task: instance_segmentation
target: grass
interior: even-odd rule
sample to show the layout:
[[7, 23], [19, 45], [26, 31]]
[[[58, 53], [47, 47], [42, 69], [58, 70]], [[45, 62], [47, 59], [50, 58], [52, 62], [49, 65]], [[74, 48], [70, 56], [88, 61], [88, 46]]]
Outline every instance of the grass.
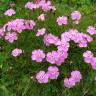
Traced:
[[[51, 51], [56, 48], [53, 46], [48, 47], [44, 46], [42, 38], [36, 38], [35, 33], [36, 35], [36, 31], [30, 31], [26, 31], [22, 32], [18, 37], [17, 41], [11, 44], [5, 41], [1, 38], [0, 39], [0, 46], [2, 47], [0, 50], [0, 96], [96, 96], [96, 81], [94, 81], [94, 77], [96, 76], [96, 72], [87, 64], [83, 62], [82, 53], [87, 49], [91, 50], [94, 54], [96, 57], [96, 41], [95, 39], [92, 43], [91, 42], [87, 48], [78, 48], [72, 41], [71, 43], [71, 47], [69, 51], [69, 56], [63, 64], [59, 67], [61, 73], [58, 79], [59, 80], [52, 80], [47, 84], [38, 84], [35, 79], [30, 77], [35, 77], [35, 75], [38, 71], [43, 70], [47, 70], [47, 67], [51, 64], [47, 63], [49, 62], [37, 63], [31, 60], [31, 54], [32, 50], [37, 49], [39, 48], [44, 50], [46, 52]], [[57, 10], [55, 13], [48, 12], [46, 16], [47, 17], [45, 22], [43, 23], [36, 21], [37, 18], [42, 12], [41, 10], [32, 11], [24, 8], [24, 6], [27, 1], [28, 0], [14, 0], [16, 4], [17, 5], [13, 8], [18, 12], [14, 16], [10, 17], [4, 16], [3, 12], [7, 9], [10, 8], [9, 4], [10, 3], [5, 0], [0, 0], [2, 1], [0, 7], [0, 26], [2, 26], [7, 22], [14, 19], [18, 18], [31, 19], [35, 20], [37, 24], [36, 29], [35, 27], [36, 30], [39, 28], [44, 27], [46, 28], [48, 33], [50, 32], [55, 35], [58, 36], [63, 32], [68, 29], [73, 27], [71, 22], [67, 27], [62, 26], [62, 27], [57, 26], [56, 21], [57, 16], [67, 15], [69, 16], [71, 12], [75, 10], [79, 10], [82, 14], [83, 16], [81, 21], [79, 25], [74, 27], [76, 27], [79, 31], [86, 33], [86, 30], [87, 26], [92, 25], [96, 26], [96, 12], [94, 11], [96, 8], [96, 3], [93, 3], [92, 0], [79, 0], [81, 1], [75, 0], [69, 0], [71, 1], [65, 0], [60, 0], [62, 1], [57, 0], [53, 0], [53, 4], [56, 6]], [[69, 76], [71, 71], [76, 69], [80, 70], [83, 76], [83, 80], [73, 88], [69, 89], [65, 88], [63, 85], [63, 78]], [[18, 58], [14, 58], [10, 55], [12, 50], [13, 49], [17, 47], [20, 48], [24, 50], [24, 54]], [[71, 62], [73, 63], [71, 65], [70, 61]]]

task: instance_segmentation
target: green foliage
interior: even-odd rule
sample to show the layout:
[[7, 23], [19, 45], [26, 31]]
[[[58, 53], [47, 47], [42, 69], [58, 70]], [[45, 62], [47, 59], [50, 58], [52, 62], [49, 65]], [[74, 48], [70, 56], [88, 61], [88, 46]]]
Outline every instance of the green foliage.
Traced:
[[[1, 76], [0, 83], [0, 96], [96, 96], [96, 80], [94, 83], [94, 77], [96, 76], [96, 72], [92, 70], [88, 64], [84, 63], [82, 56], [83, 52], [88, 49], [92, 51], [96, 56], [96, 41], [91, 42], [88, 47], [83, 49], [82, 48], [78, 48], [72, 41], [71, 43], [71, 47], [69, 51], [69, 57], [66, 61], [66, 62], [61, 65], [63, 66], [60, 66], [60, 76], [57, 80], [53, 80], [51, 81], [47, 84], [38, 84], [35, 79], [30, 77], [34, 77], [37, 72], [41, 70], [46, 70], [49, 65], [50, 65], [48, 62], [38, 63], [32, 61], [31, 58], [31, 51], [38, 48], [42, 49], [46, 52], [50, 51], [54, 49], [54, 50], [57, 49], [53, 46], [48, 47], [44, 46], [42, 39], [43, 38], [36, 38], [35, 36], [36, 32], [27, 30], [23, 32], [18, 36], [18, 40], [12, 44], [10, 44], [1, 39], [0, 40], [0, 47], [2, 44], [2, 48], [0, 50], [0, 78]], [[48, 12], [46, 16], [47, 17], [45, 22], [43, 23], [39, 22], [35, 22], [37, 23], [36, 31], [38, 28], [45, 27], [47, 30], [47, 32], [50, 32], [59, 37], [61, 33], [68, 29], [73, 27], [71, 22], [67, 27], [61, 26], [62, 27], [57, 26], [56, 21], [57, 16], [67, 15], [69, 16], [71, 12], [75, 10], [79, 10], [82, 14], [83, 16], [81, 21], [80, 22], [79, 26], [74, 26], [81, 32], [87, 33], [86, 32], [86, 30], [87, 26], [91, 25], [95, 25], [96, 27], [96, 12], [94, 11], [96, 8], [96, 4], [93, 4], [93, 1], [89, 0], [53, 0], [53, 2], [57, 9], [56, 13], [54, 13]], [[16, 6], [14, 7], [16, 11], [16, 15], [15, 15], [11, 17], [4, 16], [3, 12], [10, 7], [8, 1], [10, 0], [1, 0], [0, 7], [0, 26], [4, 26], [2, 25], [9, 21], [17, 18], [32, 19], [36, 20], [37, 18], [42, 12], [41, 10], [32, 11], [24, 8], [24, 4], [28, 1], [26, 0], [15, 0], [16, 4]], [[77, 85], [73, 88], [70, 89], [64, 88], [63, 83], [63, 78], [69, 76], [71, 71], [78, 69], [82, 72], [83, 78], [83, 80]], [[13, 58], [11, 55], [11, 51], [18, 46], [19, 48], [24, 49], [24, 54], [21, 56], [17, 58]]]

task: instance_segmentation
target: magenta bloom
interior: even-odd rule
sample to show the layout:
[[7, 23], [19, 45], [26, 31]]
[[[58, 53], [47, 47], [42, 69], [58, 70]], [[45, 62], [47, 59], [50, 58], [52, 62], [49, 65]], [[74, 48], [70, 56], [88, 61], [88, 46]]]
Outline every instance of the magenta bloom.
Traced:
[[95, 70], [96, 70], [96, 57], [93, 57], [91, 63], [92, 68]]
[[96, 70], [96, 57], [94, 57], [92, 52], [91, 51], [87, 51], [83, 53], [84, 61], [92, 66], [93, 69]]
[[42, 0], [39, 2], [39, 6], [43, 9], [42, 10], [46, 12], [51, 10], [54, 9], [51, 3], [51, 1]]
[[11, 16], [17, 13], [12, 9], [7, 9], [9, 10], [5, 11], [4, 15]]
[[25, 8], [27, 8], [31, 10], [39, 8], [39, 6], [38, 5], [33, 3], [34, 2], [27, 2], [25, 6]]
[[87, 51], [83, 53], [84, 61], [87, 63], [91, 63], [93, 57], [93, 53], [92, 52], [87, 50]]
[[47, 55], [46, 59], [49, 63], [58, 65], [59, 66], [64, 62], [68, 55], [66, 52], [56, 51], [51, 51], [53, 52], [48, 52]]
[[38, 16], [38, 20], [45, 21], [45, 14], [40, 14], [42, 15]]
[[71, 78], [73, 78], [75, 82], [80, 82], [81, 78], [82, 80], [82, 76], [80, 72], [80, 71], [75, 70], [77, 71], [72, 71], [71, 74]]
[[72, 20], [79, 21], [81, 18], [81, 13], [79, 11], [75, 11], [71, 13], [71, 16]]
[[49, 75], [44, 72], [46, 71], [40, 71], [40, 72], [36, 74], [36, 79], [37, 79], [39, 83], [48, 83], [48, 81]]
[[86, 58], [88, 57], [91, 58], [93, 57], [93, 53], [91, 51], [87, 50], [87, 51], [83, 53], [83, 57]]
[[76, 44], [80, 47], [87, 47], [88, 42], [92, 42], [93, 40], [93, 38], [86, 34], [78, 32], [79, 31], [75, 29], [71, 29], [67, 32], [65, 32], [61, 34], [61, 41], [64, 42], [68, 42], [72, 40], [73, 41], [76, 43], [78, 43]]
[[47, 74], [49, 74], [49, 78], [52, 79], [57, 79], [59, 75], [59, 71], [58, 67], [54, 66], [50, 66], [49, 68], [48, 66], [48, 70]]
[[61, 44], [57, 47], [58, 51], [68, 52], [66, 51], [68, 51], [70, 46], [68, 42], [62, 42], [61, 40]]
[[92, 35], [96, 34], [96, 28], [92, 26], [88, 26], [87, 31], [90, 35]]
[[45, 58], [45, 54], [42, 50], [38, 49], [39, 50], [34, 50], [32, 53], [32, 57], [31, 55], [32, 60], [39, 62], [43, 62], [41, 61]]
[[13, 20], [4, 25], [4, 28], [9, 31], [13, 30], [19, 33], [20, 33], [25, 29], [25, 25], [24, 24], [25, 20], [23, 19], [16, 19], [14, 20]]
[[5, 33], [3, 28], [1, 28], [0, 31], [0, 36], [4, 36], [4, 32]]
[[32, 30], [35, 26], [36, 25], [35, 21], [31, 20], [25, 20], [25, 29]]
[[14, 32], [10, 33], [9, 31], [7, 34], [6, 32], [5, 40], [10, 41], [8, 42], [13, 43], [16, 39], [17, 41], [17, 34]]
[[68, 18], [65, 16], [61, 16], [63, 17], [58, 17], [56, 22], [57, 22], [59, 26], [63, 25], [67, 25], [68, 23]]
[[71, 73], [71, 77], [69, 78], [65, 78], [64, 81], [64, 86], [68, 88], [74, 87], [76, 84], [76, 83], [80, 82], [81, 78], [82, 80], [82, 76], [80, 72], [80, 71], [75, 70], [77, 71], [72, 71]]
[[12, 56], [15, 57], [20, 56], [22, 54], [22, 50], [17, 48], [12, 51]]
[[46, 34], [44, 37], [44, 41], [43, 39], [44, 43], [45, 44], [47, 45], [45, 46], [49, 46], [51, 44], [57, 45], [58, 40], [59, 41], [58, 37], [55, 36], [50, 33], [51, 34]]
[[65, 78], [64, 81], [64, 86], [68, 88], [71, 88], [75, 86], [76, 85], [74, 79], [72, 78], [67, 79], [69, 78]]
[[45, 34], [46, 29], [44, 28], [40, 28], [42, 29], [38, 29], [38, 31], [36, 35], [37, 36], [41, 36]]
[[24, 30], [26, 29], [31, 30], [35, 27], [36, 24], [35, 21], [31, 20], [20, 19], [17, 19], [13, 20], [9, 22], [4, 25], [4, 29], [9, 31], [13, 31], [13, 30], [19, 33], [20, 33]]

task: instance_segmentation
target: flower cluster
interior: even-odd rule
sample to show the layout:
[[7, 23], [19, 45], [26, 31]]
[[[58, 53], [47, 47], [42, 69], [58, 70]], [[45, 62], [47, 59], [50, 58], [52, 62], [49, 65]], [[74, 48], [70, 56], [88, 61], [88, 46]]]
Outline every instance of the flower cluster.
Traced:
[[[66, 60], [68, 56], [68, 52], [70, 45], [70, 41], [74, 41], [77, 45], [77, 46], [82, 47], [87, 47], [89, 43], [93, 41], [93, 39], [92, 37], [88, 35], [78, 31], [78, 30], [74, 28], [70, 29], [69, 30], [62, 33], [60, 37], [62, 38], [60, 38], [50, 33], [46, 33], [46, 28], [41, 28], [36, 31], [37, 32], [36, 35], [37, 37], [41, 36], [43, 37], [43, 41], [46, 46], [55, 45], [57, 48], [57, 50], [53, 50], [50, 52], [45, 53], [43, 50], [39, 49], [36, 50], [36, 49], [32, 51], [31, 59], [34, 61], [39, 62], [43, 62], [41, 61], [45, 60], [51, 64], [56, 66], [49, 66], [47, 72], [43, 71], [39, 71], [36, 75], [36, 78], [39, 83], [48, 83], [50, 79], [57, 79], [60, 73], [59, 72], [58, 66], [59, 66]], [[0, 27], [0, 37], [4, 37], [5, 39], [11, 43], [18, 39], [18, 34], [24, 31], [25, 30], [32, 30], [36, 25], [35, 21], [33, 20], [20, 19], [17, 19], [10, 21], [5, 24], [1, 29]], [[55, 6], [52, 6], [51, 1], [47, 0], [38, 0], [38, 1], [34, 3], [32, 2], [27, 2], [25, 6], [25, 8], [32, 10], [34, 10], [38, 8], [41, 8], [44, 12], [44, 13], [41, 14], [36, 18], [40, 21], [45, 21], [46, 17], [46, 16], [45, 12], [53, 10], [54, 11], [56, 10]], [[64, 81], [64, 86], [68, 88], [70, 88], [76, 85], [76, 83], [80, 82], [80, 81], [82, 78], [81, 72], [76, 70], [71, 72], [71, 77], [69, 78], [65, 78]], [[91, 51], [87, 51], [83, 53], [84, 60], [85, 62], [91, 64], [92, 68], [96, 70], [96, 57], [94, 57], [92, 52]], [[81, 18], [81, 14], [79, 11], [75, 11], [71, 13], [71, 18], [75, 24], [78, 24]], [[59, 16], [56, 21], [59, 26], [64, 25], [68, 25], [68, 16]], [[11, 51], [13, 52], [10, 54], [14, 57], [18, 57], [19, 56], [24, 52], [20, 49], [17, 48]], [[96, 28], [92, 26], [90, 26], [87, 28], [87, 32], [92, 35], [95, 34], [96, 34]], [[14, 15], [16, 13], [13, 9], [9, 9], [3, 14], [10, 16]], [[43, 36], [44, 34], [44, 38]]]
[[11, 21], [5, 24], [4, 27], [5, 30], [10, 31], [12, 30], [17, 32], [20, 33], [24, 30], [28, 29], [29, 30], [33, 29], [36, 24], [33, 20], [29, 20], [21, 19], [17, 19], [12, 21]]
[[51, 66], [49, 67], [47, 72], [43, 71], [38, 72], [36, 75], [36, 79], [37, 79], [39, 83], [48, 83], [49, 79], [57, 79], [59, 75], [59, 69], [55, 66]]
[[96, 69], [96, 57], [94, 57], [93, 53], [91, 51], [87, 50], [87, 51], [83, 53], [84, 61], [89, 64], [91, 64], [92, 67], [95, 71]]
[[27, 2], [27, 5], [26, 3], [25, 8], [27, 8], [31, 10], [38, 9], [36, 8], [41, 8], [42, 10], [46, 12], [51, 10], [55, 11], [56, 9], [53, 5], [52, 7], [51, 1], [41, 0], [35, 3], [31, 2]]
[[80, 82], [81, 78], [82, 80], [82, 76], [80, 72], [81, 71], [74, 70], [76, 71], [72, 71], [71, 73], [71, 77], [69, 78], [65, 78], [64, 81], [64, 86], [68, 88], [70, 88], [76, 85], [76, 83]]
[[45, 45], [48, 46], [51, 44], [57, 45], [57, 44], [59, 40], [59, 38], [58, 37], [53, 35], [54, 34], [48, 33], [50, 34], [46, 34], [45, 33], [44, 38], [43, 40]]
[[64, 62], [68, 55], [67, 52], [61, 51], [51, 51], [53, 52], [49, 52], [47, 53], [47, 57], [46, 58], [49, 63], [58, 65], [59, 66]]
[[13, 43], [16, 39], [17, 41], [18, 36], [17, 38], [17, 33], [19, 33], [24, 32], [22, 31], [27, 29], [28, 30], [32, 30], [35, 26], [36, 25], [35, 21], [31, 20], [20, 19], [16, 19], [11, 21], [10, 21], [5, 24], [1, 29], [0, 27], [0, 36], [4, 37], [5, 39], [6, 40], [10, 42], [11, 43]]
[[[75, 24], [78, 24], [81, 18], [81, 13], [79, 11], [75, 11], [71, 13], [71, 17]], [[59, 26], [63, 25], [67, 25], [68, 23], [68, 17], [66, 16], [60, 16], [62, 17], [58, 17], [56, 22], [57, 22]]]
[[75, 29], [71, 29], [67, 32], [62, 33], [61, 38], [62, 41], [65, 42], [69, 42], [71, 40], [75, 42], [79, 47], [87, 47], [88, 43], [91, 42], [92, 42], [93, 38], [86, 34], [78, 32], [79, 31]]

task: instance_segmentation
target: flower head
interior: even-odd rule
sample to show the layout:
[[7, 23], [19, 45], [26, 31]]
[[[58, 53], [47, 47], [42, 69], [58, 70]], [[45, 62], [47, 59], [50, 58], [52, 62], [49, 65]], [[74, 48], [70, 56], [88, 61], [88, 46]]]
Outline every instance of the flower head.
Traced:
[[88, 26], [87, 31], [90, 35], [92, 35], [96, 34], [96, 28], [92, 26]]
[[41, 50], [40, 49], [32, 51], [32, 57], [31, 55], [32, 60], [39, 62], [43, 62], [42, 61], [45, 57], [45, 53]]
[[17, 41], [17, 34], [14, 32], [10, 33], [9, 31], [7, 34], [6, 32], [5, 40], [10, 41], [8, 42], [13, 43], [16, 39]]
[[57, 45], [57, 43], [59, 40], [59, 38], [55, 36], [50, 33], [51, 34], [45, 34], [43, 41], [45, 42], [43, 43], [47, 45], [45, 46], [49, 46], [51, 44]]
[[21, 53], [22, 55], [22, 50], [17, 48], [12, 51], [12, 56], [15, 57], [20, 56]]
[[25, 8], [27, 8], [31, 10], [39, 8], [39, 6], [38, 5], [33, 3], [34, 2], [27, 2], [25, 6]]
[[57, 20], [58, 25], [61, 25], [59, 26], [63, 25], [67, 25], [68, 24], [67, 20], [68, 22], [68, 18], [65, 16], [61, 16], [63, 17], [58, 17]]
[[50, 66], [49, 68], [48, 66], [48, 70], [47, 74], [49, 74], [49, 78], [52, 79], [57, 79], [59, 75], [59, 71], [58, 67], [54, 66]]
[[58, 65], [59, 66], [64, 62], [68, 55], [66, 52], [58, 51], [51, 51], [53, 52], [48, 52], [46, 58], [46, 59], [49, 63]]
[[40, 14], [42, 15], [38, 16], [38, 20], [45, 21], [45, 14]]
[[79, 21], [81, 18], [81, 13], [79, 11], [75, 11], [71, 13], [71, 17], [73, 21], [74, 20]]
[[12, 9], [8, 9], [7, 12], [6, 10], [4, 14], [8, 16], [11, 16], [17, 13]]
[[81, 71], [74, 70], [76, 71], [72, 71], [71, 74], [71, 78], [74, 78], [75, 83], [76, 82], [80, 82], [81, 78], [82, 80], [82, 76], [80, 72]]
[[37, 36], [41, 36], [45, 34], [46, 29], [44, 28], [40, 28], [42, 29], [38, 29], [38, 31], [36, 35]]
[[46, 71], [40, 71], [40, 72], [36, 74], [36, 79], [37, 79], [39, 83], [48, 83], [48, 81], [49, 75], [44, 72]]

